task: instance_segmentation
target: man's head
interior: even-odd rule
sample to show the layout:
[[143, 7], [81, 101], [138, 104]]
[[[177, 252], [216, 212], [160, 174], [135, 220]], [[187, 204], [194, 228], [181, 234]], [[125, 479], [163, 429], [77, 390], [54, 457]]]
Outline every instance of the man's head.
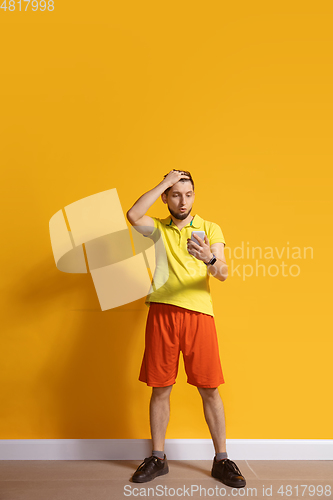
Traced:
[[[179, 220], [183, 220], [187, 218], [191, 211], [194, 200], [195, 193], [194, 192], [194, 183], [192, 178], [190, 172], [186, 171], [178, 171], [186, 175], [186, 178], [182, 178], [172, 186], [167, 189], [161, 196], [162, 197], [162, 201], [168, 205], [168, 209], [172, 216]], [[163, 177], [165, 178], [167, 174]]]

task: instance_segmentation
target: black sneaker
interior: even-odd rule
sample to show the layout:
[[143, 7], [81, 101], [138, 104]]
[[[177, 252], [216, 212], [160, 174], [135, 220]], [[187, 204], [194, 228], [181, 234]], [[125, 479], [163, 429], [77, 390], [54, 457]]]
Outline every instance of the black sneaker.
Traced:
[[154, 479], [154, 478], [158, 476], [167, 474], [169, 471], [166, 455], [164, 453], [164, 458], [163, 460], [157, 457], [153, 456], [148, 457], [142, 462], [134, 473], [132, 477], [132, 481], [137, 483], [141, 483], [150, 481]]
[[228, 459], [217, 461], [215, 456], [212, 468], [211, 475], [219, 480], [226, 485], [232, 487], [245, 487], [246, 483], [245, 479], [236, 464], [232, 461]]

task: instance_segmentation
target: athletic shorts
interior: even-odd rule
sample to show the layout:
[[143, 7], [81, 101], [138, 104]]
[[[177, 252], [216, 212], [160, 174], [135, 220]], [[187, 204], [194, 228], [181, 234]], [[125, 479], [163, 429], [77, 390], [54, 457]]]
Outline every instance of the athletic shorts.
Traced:
[[173, 305], [169, 304], [151, 302], [149, 308], [147, 319], [145, 335], [145, 348], [140, 371], [139, 380], [153, 387], [166, 387], [174, 384], [177, 376], [180, 350], [183, 354], [184, 364], [188, 383], [197, 387], [210, 388], [215, 388], [224, 382], [219, 353], [217, 334], [213, 316]]

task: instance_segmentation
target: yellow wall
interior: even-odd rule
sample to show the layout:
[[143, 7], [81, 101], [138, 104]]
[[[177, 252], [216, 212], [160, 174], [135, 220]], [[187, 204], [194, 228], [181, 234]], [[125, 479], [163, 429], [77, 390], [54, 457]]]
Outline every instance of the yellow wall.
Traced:
[[[227, 438], [332, 439], [331, 365], [332, 349], [331, 295], [332, 283], [332, 41], [331, 30], [332, 8], [329, 3], [311, 7], [300, 2], [245, 2], [234, 4], [218, 1], [204, 2], [67, 2], [55, 0], [55, 12], [7, 12], [0, 12], [1, 65], [0, 70], [2, 246], [1, 269], [1, 389], [0, 438], [149, 438], [148, 406], [151, 389], [137, 380], [144, 346], [144, 330], [147, 310], [143, 299], [112, 310], [101, 311], [90, 275], [66, 274], [56, 270], [47, 226], [52, 215], [73, 201], [116, 187], [125, 213], [140, 195], [155, 186], [172, 167], [190, 170], [195, 182], [196, 199], [193, 212], [220, 225], [226, 239], [229, 276], [225, 283], [210, 278], [225, 384], [219, 387], [226, 411]], [[182, 362], [173, 392], [171, 416], [166, 438], [210, 438], [197, 389], [187, 384]], [[232, 267], [242, 272], [245, 265], [255, 265], [256, 258], [237, 258], [236, 247], [282, 248], [313, 247], [304, 258], [262, 258], [267, 274], [243, 278]], [[159, 217], [168, 216], [167, 208], [159, 199], [147, 214]], [[271, 264], [278, 266], [278, 276], [267, 276]], [[291, 265], [299, 265], [299, 276], [289, 275]], [[281, 263], [287, 264], [283, 277]]]

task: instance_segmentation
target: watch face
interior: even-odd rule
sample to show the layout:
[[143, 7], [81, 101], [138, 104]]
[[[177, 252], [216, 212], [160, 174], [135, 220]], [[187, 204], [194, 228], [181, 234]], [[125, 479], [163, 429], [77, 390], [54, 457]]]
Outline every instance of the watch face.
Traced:
[[215, 263], [217, 260], [216, 256], [213, 254], [213, 259], [212, 257], [210, 264], [211, 262], [211, 265]]

